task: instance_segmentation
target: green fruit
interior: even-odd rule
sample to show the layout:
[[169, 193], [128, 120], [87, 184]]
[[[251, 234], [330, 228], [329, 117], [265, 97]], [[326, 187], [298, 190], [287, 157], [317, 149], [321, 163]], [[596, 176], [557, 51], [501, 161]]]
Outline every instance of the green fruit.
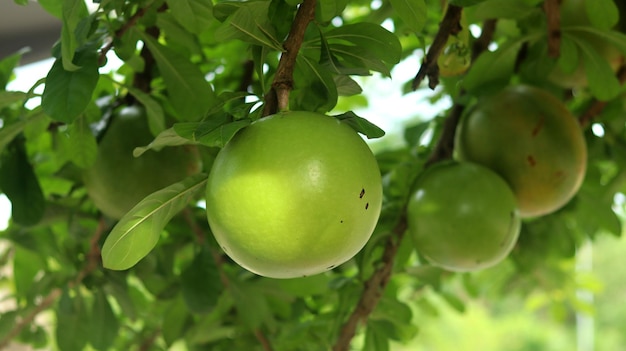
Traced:
[[438, 58], [437, 62], [439, 69], [439, 75], [443, 77], [450, 77], [459, 75], [465, 73], [469, 67], [471, 62], [471, 50], [469, 42], [470, 38], [469, 25], [465, 13], [462, 13], [461, 22], [460, 20], [461, 30], [455, 35], [450, 35], [447, 41], [445, 49]]
[[479, 163], [492, 169], [506, 180], [514, 191], [522, 217], [541, 216], [552, 212], [563, 206], [576, 194], [582, 183], [585, 174], [587, 157], [586, 144], [580, 127], [577, 120], [557, 98], [545, 91], [529, 86], [509, 86], [497, 94], [485, 97], [462, 119], [457, 129], [455, 153], [459, 159]]
[[431, 263], [447, 270], [460, 272], [473, 271], [494, 266], [508, 256], [515, 244], [519, 235], [521, 222], [516, 205], [515, 197], [508, 185], [502, 178], [488, 168], [472, 163], [447, 161], [433, 166], [420, 175], [412, 191], [407, 210], [408, 218], [408, 229], [417, 251]]
[[258, 120], [238, 133], [218, 154], [208, 179], [206, 198], [208, 222], [218, 243], [233, 260], [245, 268], [259, 275], [276, 278], [289, 278], [316, 274], [333, 268], [352, 258], [368, 241], [378, 220], [382, 199], [382, 183], [377, 163], [368, 146], [354, 130], [334, 118], [311, 112], [284, 112]]
[[188, 146], [167, 147], [157, 152], [150, 149], [138, 157], [133, 157], [133, 151], [136, 147], [148, 145], [154, 138], [149, 131], [144, 109], [135, 106], [124, 108], [114, 115], [99, 144], [97, 157], [94, 165], [83, 172], [83, 180], [88, 194], [98, 209], [111, 218], [119, 219], [147, 195], [181, 180], [189, 175], [200, 172], [199, 156], [196, 148]]

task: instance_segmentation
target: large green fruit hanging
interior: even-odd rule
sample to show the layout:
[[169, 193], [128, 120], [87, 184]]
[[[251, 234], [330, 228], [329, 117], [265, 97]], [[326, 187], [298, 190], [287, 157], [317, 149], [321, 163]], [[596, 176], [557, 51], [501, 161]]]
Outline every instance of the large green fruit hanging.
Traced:
[[381, 210], [382, 188], [380, 172], [376, 161], [368, 146], [354, 130], [334, 118], [312, 112], [284, 112], [258, 120], [238, 133], [218, 154], [208, 180], [206, 199], [208, 221], [218, 243], [231, 258], [246, 269], [263, 276], [278, 278], [287, 278], [311, 275], [332, 269], [353, 257], [366, 243], [374, 230]]
[[167, 186], [179, 181], [190, 175], [200, 171], [200, 165], [199, 156], [196, 148], [192, 146], [166, 147], [159, 151], [148, 150], [139, 157], [133, 157], [133, 151], [136, 147], [148, 145], [154, 138], [149, 130], [145, 112], [142, 108], [135, 106], [122, 108], [118, 113], [112, 116], [112, 120], [100, 142], [96, 162], [92, 167], [84, 171], [83, 178], [88, 194], [98, 209], [111, 218], [119, 219], [140, 201], [148, 195]]
[[509, 183], [516, 196], [521, 215], [527, 217], [544, 215], [553, 212], [564, 205], [576, 194], [582, 183], [586, 171], [587, 157], [586, 143], [578, 122], [562, 102], [550, 93], [534, 87], [519, 85], [508, 87], [496, 94], [484, 98], [462, 119], [457, 131], [456, 140], [456, 154], [459, 159], [478, 163], [493, 169]]

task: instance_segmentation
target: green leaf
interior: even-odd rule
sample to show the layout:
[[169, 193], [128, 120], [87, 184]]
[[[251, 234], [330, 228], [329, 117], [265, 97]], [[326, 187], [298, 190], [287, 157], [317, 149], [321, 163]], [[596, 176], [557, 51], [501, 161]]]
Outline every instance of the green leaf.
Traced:
[[333, 77], [329, 70], [304, 55], [298, 55], [296, 62], [296, 68], [294, 72], [294, 77], [295, 85], [289, 96], [290, 100], [290, 109], [299, 110], [325, 112], [329, 111], [337, 104], [338, 94]]
[[560, 54], [557, 63], [560, 68], [566, 73], [571, 73], [575, 71], [578, 66], [579, 62], [579, 58], [578, 49], [574, 41], [570, 39], [566, 32], [562, 34], [560, 49]]
[[[584, 1], [584, 5], [589, 19], [592, 25], [595, 27], [603, 29], [609, 29], [615, 27], [618, 23], [620, 14], [617, 6], [613, 0], [595, 0], [593, 1]], [[621, 1], [623, 0], [616, 0]]]
[[0, 152], [1, 154], [8, 144], [18, 135], [23, 132], [25, 127], [32, 123], [40, 121], [47, 116], [40, 110], [42, 109], [37, 109], [24, 119], [22, 119], [11, 124], [4, 125], [0, 130]]
[[91, 317], [90, 336], [89, 343], [97, 350], [106, 351], [112, 346], [118, 334], [119, 328], [119, 322], [106, 296], [102, 290], [97, 290], [93, 301]]
[[449, 0], [449, 4], [452, 5], [463, 7], [472, 6], [480, 3], [486, 1], [484, 0]]
[[17, 102], [22, 102], [26, 99], [27, 95], [26, 93], [17, 91], [0, 91], [0, 110], [1, 110], [6, 107], [10, 106]]
[[364, 345], [362, 349], [364, 351], [389, 351], [389, 338], [381, 327], [382, 323], [375, 321], [369, 321], [367, 324], [367, 329], [365, 335]]
[[591, 44], [585, 40], [573, 37], [570, 37], [578, 47], [583, 60], [583, 64], [588, 81], [588, 85], [591, 92], [597, 99], [605, 101], [612, 99], [620, 93], [620, 84], [613, 70], [602, 54]]
[[271, 1], [251, 1], [237, 4], [237, 8], [217, 30], [215, 33], [215, 38], [221, 41], [226, 41], [234, 39], [239, 39], [249, 43], [268, 47], [281, 52], [283, 49], [281, 44], [274, 33], [274, 29], [268, 19], [268, 9]]
[[69, 144], [70, 148], [69, 153], [69, 159], [80, 168], [87, 168], [94, 164], [97, 154], [98, 145], [95, 137], [92, 132], [86, 117], [83, 114], [72, 123], [69, 129]]
[[[197, 144], [197, 142], [194, 142], [187, 138], [178, 135], [174, 128], [170, 128], [165, 130], [158, 134], [156, 138], [149, 144], [145, 146], [141, 147], [136, 147], [133, 151], [133, 157], [140, 157], [144, 153], [149, 150], [153, 150], [158, 151], [165, 147], [172, 146], [177, 146], [191, 144]], [[193, 122], [188, 122], [191, 124], [196, 124]]]
[[108, 269], [121, 270], [130, 268], [149, 253], [157, 243], [162, 231], [172, 217], [182, 210], [206, 185], [207, 174], [199, 174], [187, 178], [180, 182], [171, 185], [148, 196], [131, 209], [116, 225], [106, 239], [102, 248], [102, 254], [103, 266]]
[[427, 15], [426, 16], [427, 8], [424, 0], [389, 0], [396, 14], [413, 32], [417, 33], [421, 32], [426, 23]]
[[0, 60], [0, 91], [4, 90], [11, 79], [13, 74], [14, 69], [17, 67], [22, 56], [26, 50], [21, 50], [16, 53], [8, 56]]
[[62, 60], [57, 59], [48, 73], [42, 97], [41, 105], [44, 111], [52, 118], [58, 121], [70, 124], [84, 111], [91, 100], [93, 92], [97, 84], [99, 76], [97, 57], [95, 54], [86, 54], [84, 55], [77, 55], [76, 60], [81, 66], [78, 70], [70, 71], [63, 68]]
[[168, 307], [165, 311], [163, 318], [162, 331], [163, 338], [166, 344], [170, 346], [180, 339], [184, 337], [185, 326], [189, 318], [189, 313], [182, 298], [179, 296]]
[[318, 0], [319, 9], [316, 13], [319, 17], [322, 22], [327, 22], [331, 20], [342, 13], [349, 1], [347, 0]]
[[368, 121], [367, 119], [360, 117], [353, 112], [351, 111], [338, 115], [334, 116], [351, 127], [356, 131], [364, 135], [369, 139], [384, 137], [385, 133], [383, 130], [374, 124]]
[[478, 57], [469, 70], [462, 83], [463, 87], [470, 92], [479, 93], [486, 86], [496, 84], [505, 85], [509, 80], [513, 74], [514, 68], [518, 53], [523, 43], [529, 37], [525, 37], [514, 41], [509, 41], [495, 51], [491, 52], [485, 52]]
[[497, 0], [487, 0], [485, 1], [472, 1], [479, 3], [464, 10], [471, 21], [471, 23], [481, 22], [488, 19], [498, 18], [509, 19], [521, 19], [526, 17], [535, 12], [541, 11], [535, 6], [523, 1]]
[[12, 220], [21, 225], [32, 225], [37, 223], [42, 218], [45, 208], [45, 199], [38, 179], [28, 158], [23, 140], [15, 139], [3, 152], [0, 158], [0, 188], [10, 200], [12, 205]]
[[223, 119], [210, 119], [202, 122], [190, 123], [176, 123], [173, 127], [177, 134], [183, 137], [210, 147], [223, 147], [240, 129], [244, 128], [250, 124], [252, 120], [246, 119], [229, 122]]
[[151, 132], [153, 135], [157, 135], [165, 129], [165, 115], [163, 109], [159, 103], [153, 99], [150, 95], [145, 93], [138, 89], [133, 87], [128, 87], [129, 93], [135, 97], [145, 108], [148, 120], [148, 124]]
[[168, 7], [172, 14], [183, 27], [190, 32], [197, 34], [201, 33], [210, 27], [211, 23], [213, 7], [212, 1], [208, 0], [166, 0]]
[[158, 43], [155, 39], [136, 29], [135, 29], [145, 43], [154, 57], [160, 72], [166, 85], [170, 100], [179, 117], [183, 120], [196, 120], [202, 117], [215, 102], [216, 98], [212, 89], [205, 79], [203, 74], [197, 66], [193, 64], [186, 58], [174, 51]]
[[68, 289], [64, 289], [59, 301], [56, 311], [56, 342], [60, 351], [69, 351], [84, 350], [87, 344], [89, 335], [91, 334], [89, 329], [90, 321], [84, 301], [81, 295], [70, 296]]
[[68, 71], [74, 71], [80, 69], [81, 63], [74, 64], [73, 62], [75, 54], [78, 48], [78, 44], [75, 31], [82, 18], [86, 17], [88, 14], [84, 0], [64, 0], [62, 7], [62, 28], [61, 35], [62, 67]]
[[36, 276], [40, 271], [45, 269], [45, 263], [40, 255], [35, 252], [17, 245], [13, 248], [13, 278], [16, 294], [24, 297], [31, 296], [30, 291], [33, 285]]
[[222, 285], [218, 268], [208, 246], [203, 245], [197, 253], [190, 265], [181, 273], [181, 285], [183, 298], [189, 310], [194, 313], [207, 313], [215, 306], [222, 290]]

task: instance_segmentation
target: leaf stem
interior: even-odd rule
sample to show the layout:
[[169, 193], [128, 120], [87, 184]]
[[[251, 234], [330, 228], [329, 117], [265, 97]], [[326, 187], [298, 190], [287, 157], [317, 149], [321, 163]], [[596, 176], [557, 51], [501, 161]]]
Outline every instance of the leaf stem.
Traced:
[[289, 94], [293, 87], [293, 74], [295, 67], [297, 56], [303, 42], [306, 29], [315, 16], [316, 0], [304, 0], [299, 6], [289, 33], [283, 44], [284, 51], [281, 55], [275, 76], [270, 90], [265, 97], [265, 104], [263, 112], [263, 116], [271, 115], [288, 108], [289, 100]]

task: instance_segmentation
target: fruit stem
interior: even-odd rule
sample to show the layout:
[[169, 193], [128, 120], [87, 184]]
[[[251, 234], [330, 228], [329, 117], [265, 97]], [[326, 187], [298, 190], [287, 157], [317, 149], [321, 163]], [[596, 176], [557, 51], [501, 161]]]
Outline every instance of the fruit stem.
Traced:
[[287, 110], [289, 102], [289, 94], [293, 87], [293, 74], [298, 53], [301, 47], [306, 29], [315, 16], [316, 0], [304, 0], [299, 6], [289, 33], [283, 44], [284, 51], [282, 52], [274, 79], [270, 91], [264, 96], [265, 104], [263, 112], [263, 116], [267, 116], [278, 112]]
[[560, 26], [560, 6], [559, 4], [560, 0], [544, 0], [543, 9], [546, 14], [547, 21], [548, 41], [548, 55], [553, 58], [558, 58], [560, 54], [561, 35]]

